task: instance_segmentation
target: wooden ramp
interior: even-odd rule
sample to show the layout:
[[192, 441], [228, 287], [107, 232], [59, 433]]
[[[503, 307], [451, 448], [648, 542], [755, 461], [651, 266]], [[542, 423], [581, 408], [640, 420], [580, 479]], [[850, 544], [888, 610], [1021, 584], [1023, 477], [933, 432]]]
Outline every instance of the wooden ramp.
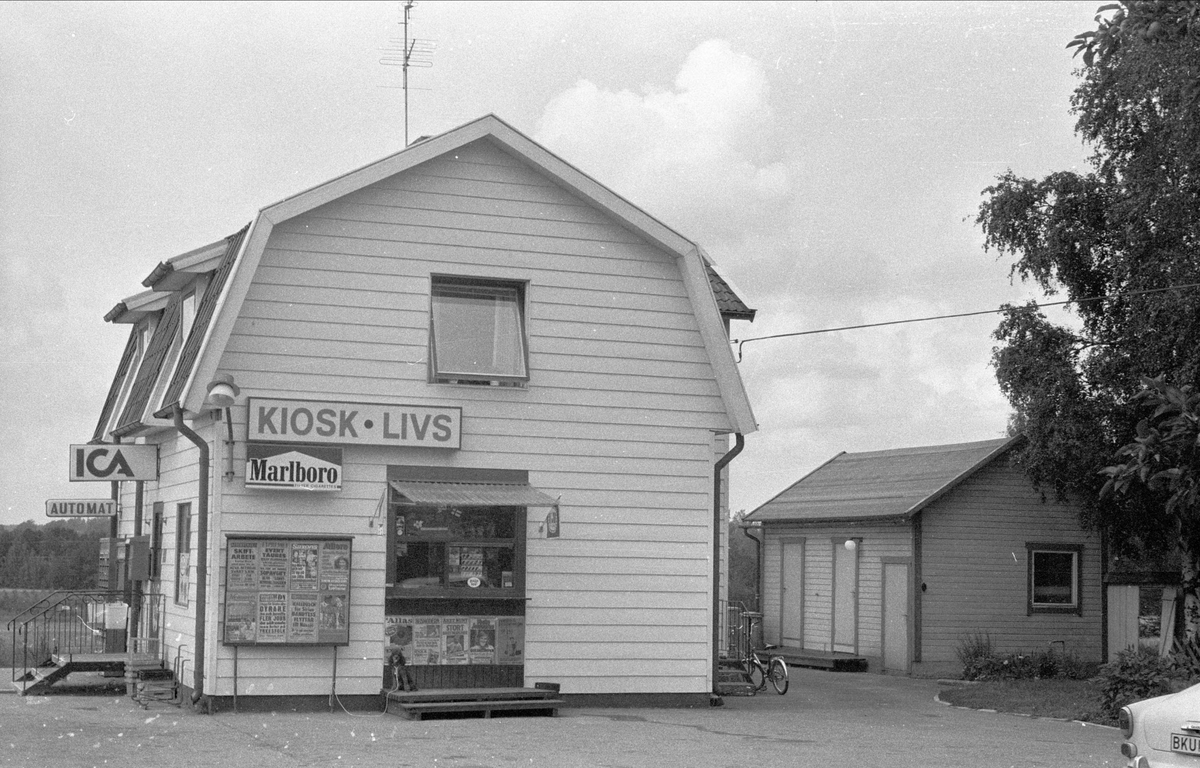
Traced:
[[487, 719], [499, 713], [514, 712], [555, 716], [564, 702], [555, 691], [535, 688], [480, 688], [476, 689], [436, 689], [416, 691], [396, 691], [388, 694], [386, 712], [418, 720], [430, 715], [466, 713], [476, 713]]

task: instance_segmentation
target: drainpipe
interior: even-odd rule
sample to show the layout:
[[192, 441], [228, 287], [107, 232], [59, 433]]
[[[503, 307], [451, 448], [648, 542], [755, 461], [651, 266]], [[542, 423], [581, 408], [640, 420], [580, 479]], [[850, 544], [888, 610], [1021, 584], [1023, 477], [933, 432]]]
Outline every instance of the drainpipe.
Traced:
[[[184, 423], [181, 406], [177, 402], [173, 407], [172, 415], [176, 429], [199, 449], [198, 472], [198, 482], [199, 488], [197, 510], [198, 515], [196, 573], [197, 606], [195, 624], [195, 646], [194, 681], [191, 699], [193, 706], [205, 698], [203, 690], [206, 646], [205, 637], [207, 570], [206, 566], [208, 526], [208, 496], [210, 451], [207, 442]], [[201, 705], [201, 711], [207, 711], [206, 706]]]
[[762, 553], [763, 541], [755, 536], [751, 535], [750, 530], [757, 528], [753, 524], [741, 523], [740, 528], [745, 537], [755, 542], [756, 561], [755, 574], [755, 605], [754, 610], [757, 612], [762, 612]]
[[720, 706], [722, 702], [720, 696], [718, 681], [719, 677], [720, 621], [720, 594], [719, 589], [721, 568], [720, 551], [720, 541], [726, 522], [723, 518], [721, 502], [721, 472], [744, 448], [744, 436], [740, 433], [735, 433], [735, 446], [718, 460], [714, 466], [713, 583], [712, 671], [712, 698], [710, 702], [713, 706]]

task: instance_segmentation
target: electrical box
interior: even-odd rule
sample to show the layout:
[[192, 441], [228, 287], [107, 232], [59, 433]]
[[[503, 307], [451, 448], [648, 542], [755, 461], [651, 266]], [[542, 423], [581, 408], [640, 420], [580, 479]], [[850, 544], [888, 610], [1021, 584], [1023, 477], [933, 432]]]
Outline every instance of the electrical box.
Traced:
[[127, 539], [128, 555], [126, 560], [128, 572], [127, 578], [131, 581], [146, 581], [150, 579], [150, 536], [137, 536]]

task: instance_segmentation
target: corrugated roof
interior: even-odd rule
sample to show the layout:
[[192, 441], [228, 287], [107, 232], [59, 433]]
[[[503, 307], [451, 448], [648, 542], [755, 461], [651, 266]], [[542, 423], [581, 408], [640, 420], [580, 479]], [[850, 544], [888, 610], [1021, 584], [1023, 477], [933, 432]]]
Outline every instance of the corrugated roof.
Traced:
[[1017, 437], [969, 443], [839, 454], [749, 514], [746, 520], [762, 522], [811, 522], [835, 520], [860, 520], [910, 517], [982, 467], [1004, 453]]

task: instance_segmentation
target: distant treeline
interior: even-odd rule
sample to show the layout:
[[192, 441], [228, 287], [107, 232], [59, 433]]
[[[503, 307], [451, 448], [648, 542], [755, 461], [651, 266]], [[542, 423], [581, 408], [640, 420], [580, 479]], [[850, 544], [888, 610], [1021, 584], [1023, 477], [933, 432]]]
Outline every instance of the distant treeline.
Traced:
[[108, 535], [110, 528], [109, 518], [85, 518], [81, 519], [57, 520], [42, 525], [27, 522], [13, 526], [0, 526], [0, 588], [47, 589], [86, 589], [96, 587], [99, 556], [99, 540]]

